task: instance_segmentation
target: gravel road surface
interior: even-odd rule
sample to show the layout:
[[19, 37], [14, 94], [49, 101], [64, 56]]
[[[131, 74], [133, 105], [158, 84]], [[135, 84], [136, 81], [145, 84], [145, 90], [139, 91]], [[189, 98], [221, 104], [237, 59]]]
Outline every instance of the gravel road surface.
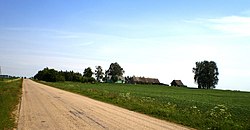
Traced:
[[23, 84], [23, 92], [18, 123], [18, 130], [75, 130], [106, 129], [115, 130], [122, 129], [129, 130], [127, 129], [143, 130], [152, 129], [159, 130], [163, 129], [170, 130], [186, 130], [190, 128], [179, 125], [151, 117], [131, 111], [112, 105], [98, 101], [79, 95], [68, 92], [44, 85], [40, 84], [28, 79], [24, 79]]

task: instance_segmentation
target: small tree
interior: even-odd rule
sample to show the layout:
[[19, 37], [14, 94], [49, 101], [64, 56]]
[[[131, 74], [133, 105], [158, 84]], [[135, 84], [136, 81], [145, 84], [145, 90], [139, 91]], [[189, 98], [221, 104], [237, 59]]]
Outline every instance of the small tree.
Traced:
[[219, 80], [218, 77], [219, 74], [217, 66], [215, 62], [213, 61], [203, 61], [201, 62], [196, 62], [196, 68], [193, 68], [193, 73], [195, 74], [194, 77], [195, 82], [198, 84], [198, 88], [208, 89], [213, 88], [215, 88], [215, 85], [217, 85]]
[[96, 66], [95, 74], [96, 76], [97, 82], [101, 82], [102, 78], [103, 78], [103, 74], [104, 74], [101, 66]]
[[96, 80], [92, 77], [93, 73], [90, 67], [89, 67], [85, 69], [84, 72], [82, 80], [83, 83], [94, 83], [95, 81]]
[[83, 75], [83, 76], [88, 78], [92, 77], [93, 73], [91, 68], [89, 67], [85, 69]]
[[77, 82], [81, 82], [81, 81], [83, 77], [81, 73], [77, 72], [75, 73], [73, 73], [73, 81]]
[[111, 81], [114, 82], [118, 81], [121, 76], [123, 76], [123, 72], [124, 74], [125, 72], [121, 66], [116, 62], [115, 63], [111, 63], [111, 64], [107, 72], [108, 75], [111, 76]]

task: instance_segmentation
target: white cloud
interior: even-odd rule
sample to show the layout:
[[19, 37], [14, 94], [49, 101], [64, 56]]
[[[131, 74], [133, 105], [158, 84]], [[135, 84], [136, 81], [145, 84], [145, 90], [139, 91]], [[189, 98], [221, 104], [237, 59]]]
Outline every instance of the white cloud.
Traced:
[[211, 30], [222, 32], [222, 33], [236, 37], [249, 37], [250, 35], [250, 17], [244, 16], [225, 16], [225, 17], [206, 19], [197, 19], [192, 21], [188, 20], [184, 21], [187, 23], [189, 23], [204, 26]]
[[208, 21], [214, 22], [214, 23], [229, 24], [248, 24], [249, 26], [250, 22], [250, 17], [233, 16], [228, 16], [226, 17], [219, 18], [215, 19], [209, 19]]
[[230, 33], [241, 36], [250, 36], [250, 17], [231, 16], [227, 17], [225, 17], [214, 19], [209, 19], [207, 20], [211, 25], [212, 28], [226, 33]]

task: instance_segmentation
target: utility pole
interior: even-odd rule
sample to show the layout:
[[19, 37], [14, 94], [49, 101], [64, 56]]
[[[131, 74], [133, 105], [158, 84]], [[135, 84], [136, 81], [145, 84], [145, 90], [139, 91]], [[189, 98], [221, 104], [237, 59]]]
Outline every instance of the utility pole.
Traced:
[[1, 69], [1, 65], [0, 67], [0, 81], [3, 81], [2, 73]]

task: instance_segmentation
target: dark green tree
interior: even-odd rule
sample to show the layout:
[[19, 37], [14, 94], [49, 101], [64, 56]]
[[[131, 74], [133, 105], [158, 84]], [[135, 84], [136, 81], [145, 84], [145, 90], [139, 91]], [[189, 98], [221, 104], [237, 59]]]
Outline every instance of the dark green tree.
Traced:
[[89, 67], [85, 69], [83, 75], [83, 76], [88, 78], [92, 77], [93, 73], [91, 68]]
[[72, 71], [59, 71], [52, 69], [50, 69], [47, 67], [45, 68], [44, 69], [39, 71], [34, 77], [36, 79], [50, 82], [63, 81], [67, 81], [82, 82], [83, 77], [81, 73]]
[[85, 69], [84, 72], [83, 78], [82, 81], [84, 83], [94, 83], [95, 82], [95, 78], [92, 77], [93, 73], [91, 68], [89, 67]]
[[116, 62], [115, 63], [111, 63], [111, 64], [108, 70], [107, 74], [112, 77], [111, 78], [110, 80], [113, 82], [114, 82], [118, 81], [120, 77], [122, 77], [125, 72], [121, 66]]
[[73, 73], [73, 80], [71, 81], [77, 82], [81, 82], [83, 77], [81, 73], [77, 72], [75, 73]]
[[74, 72], [72, 71], [65, 71], [64, 74], [66, 82], [67, 81], [73, 81]]
[[101, 66], [96, 66], [95, 74], [97, 82], [101, 82], [101, 78], [102, 79], [104, 74]]
[[36, 79], [45, 81], [49, 82], [64, 81], [65, 81], [65, 79], [63, 75], [61, 75], [61, 72], [59, 72], [54, 69], [50, 69], [48, 67], [44, 68], [45, 69], [39, 71], [34, 77]]
[[195, 82], [198, 84], [198, 88], [208, 89], [215, 88], [215, 85], [217, 85], [219, 80], [218, 77], [219, 74], [217, 66], [215, 62], [213, 61], [202, 61], [200, 62], [196, 62], [196, 66], [197, 67], [193, 68], [193, 73], [195, 74], [194, 77]]

